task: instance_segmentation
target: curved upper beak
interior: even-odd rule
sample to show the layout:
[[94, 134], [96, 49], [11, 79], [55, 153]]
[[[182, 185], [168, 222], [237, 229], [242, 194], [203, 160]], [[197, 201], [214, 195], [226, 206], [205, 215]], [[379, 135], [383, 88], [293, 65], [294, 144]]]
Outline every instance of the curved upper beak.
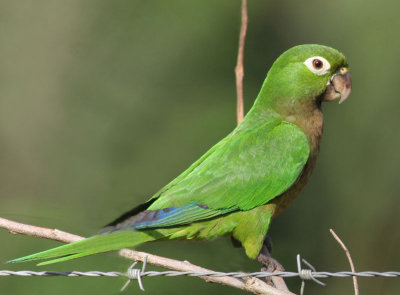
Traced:
[[352, 86], [351, 76], [347, 67], [342, 67], [338, 72], [334, 74], [328, 82], [326, 90], [322, 96], [323, 101], [333, 101], [339, 99], [339, 104], [345, 101], [349, 96], [351, 92]]

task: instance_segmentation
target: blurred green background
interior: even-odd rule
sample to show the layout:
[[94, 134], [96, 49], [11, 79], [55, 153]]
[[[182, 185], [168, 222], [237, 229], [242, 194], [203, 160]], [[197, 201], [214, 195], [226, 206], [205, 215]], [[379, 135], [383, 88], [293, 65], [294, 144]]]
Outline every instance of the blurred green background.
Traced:
[[[146, 199], [176, 176], [235, 126], [235, 87], [233, 70], [236, 62], [240, 9], [240, 0], [198, 1], [2, 1], [0, 5], [0, 216], [22, 222], [59, 229], [88, 236], [120, 214]], [[320, 270], [336, 271], [349, 269], [345, 254], [327, 230], [334, 228], [350, 249], [357, 269], [378, 271], [399, 270], [400, 263], [399, 206], [400, 85], [399, 2], [394, 0], [378, 1], [343, 0], [333, 1], [249, 1], [249, 24], [245, 55], [245, 89], [246, 111], [250, 108], [272, 62], [285, 50], [297, 44], [318, 43], [332, 46], [342, 51], [350, 61], [354, 92], [344, 105], [324, 104], [325, 130], [319, 161], [311, 182], [294, 203], [273, 222], [270, 232], [274, 242], [273, 255], [289, 270], [296, 270], [295, 255], [300, 253]], [[184, 260], [220, 271], [258, 271], [259, 263], [247, 259], [242, 249], [234, 249], [227, 237], [211, 242], [170, 242], [142, 246], [140, 250]], [[0, 290], [5, 294], [116, 294], [126, 280], [113, 278], [32, 278], [2, 277], [0, 281]], [[160, 278], [144, 278], [146, 294], [241, 294], [236, 289], [206, 283], [196, 278]], [[48, 267], [37, 267], [33, 264], [3, 265], [1, 269], [124, 271], [131, 264], [114, 253], [108, 253]], [[60, 243], [20, 235], [16, 236], [0, 229], [0, 262], [55, 246]], [[359, 280], [361, 294], [399, 294], [400, 279], [365, 278]], [[351, 279], [326, 279], [328, 287], [307, 283], [306, 294], [349, 294], [353, 293]], [[298, 293], [299, 279], [286, 279], [290, 289]], [[133, 283], [126, 293], [140, 292]]]

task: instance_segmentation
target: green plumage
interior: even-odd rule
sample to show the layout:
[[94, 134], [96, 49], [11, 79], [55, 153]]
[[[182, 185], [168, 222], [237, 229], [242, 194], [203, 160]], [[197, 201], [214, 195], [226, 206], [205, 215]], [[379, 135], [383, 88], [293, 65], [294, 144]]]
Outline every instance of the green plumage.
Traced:
[[[53, 263], [126, 247], [134, 247], [143, 243], [158, 240], [183, 239], [208, 239], [229, 234], [242, 243], [248, 256], [255, 259], [260, 250], [272, 218], [289, 200], [293, 199], [307, 182], [317, 155], [322, 124], [319, 126], [315, 116], [320, 114], [320, 102], [330, 80], [339, 68], [348, 66], [344, 56], [333, 48], [317, 45], [301, 45], [293, 48], [284, 53], [273, 65], [253, 106], [240, 125], [212, 148], [180, 175], [155, 194], [148, 202], [132, 210], [108, 226], [103, 233], [78, 242], [66, 245], [10, 261], [17, 262], [43, 259], [48, 261], [40, 264]], [[330, 68], [324, 75], [316, 74], [303, 62], [313, 56], [322, 56], [329, 62]]]

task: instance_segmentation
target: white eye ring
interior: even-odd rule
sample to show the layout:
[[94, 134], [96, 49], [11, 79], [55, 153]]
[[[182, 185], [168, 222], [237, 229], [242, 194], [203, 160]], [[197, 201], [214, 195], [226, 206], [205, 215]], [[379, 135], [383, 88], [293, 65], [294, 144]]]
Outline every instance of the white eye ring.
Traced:
[[331, 67], [330, 63], [324, 58], [319, 56], [313, 56], [315, 57], [308, 58], [304, 63], [312, 73], [313, 73], [320, 76], [329, 73], [329, 71]]

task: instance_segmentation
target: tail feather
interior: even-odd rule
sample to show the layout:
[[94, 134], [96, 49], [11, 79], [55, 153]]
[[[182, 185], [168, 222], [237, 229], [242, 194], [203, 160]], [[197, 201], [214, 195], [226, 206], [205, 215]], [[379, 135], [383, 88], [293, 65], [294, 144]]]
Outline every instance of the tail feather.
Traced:
[[98, 235], [69, 244], [26, 256], [6, 262], [8, 263], [25, 262], [39, 260], [49, 260], [38, 264], [41, 265], [50, 264], [95, 254], [128, 247], [134, 247], [143, 243], [166, 237], [153, 230], [149, 230], [147, 231], [129, 231], [119, 232], [103, 235]]
[[68, 256], [63, 256], [59, 258], [49, 260], [36, 264], [39, 266], [41, 266], [56, 263], [82, 257], [90, 255], [88, 252], [80, 252], [82, 253], [67, 255]]

